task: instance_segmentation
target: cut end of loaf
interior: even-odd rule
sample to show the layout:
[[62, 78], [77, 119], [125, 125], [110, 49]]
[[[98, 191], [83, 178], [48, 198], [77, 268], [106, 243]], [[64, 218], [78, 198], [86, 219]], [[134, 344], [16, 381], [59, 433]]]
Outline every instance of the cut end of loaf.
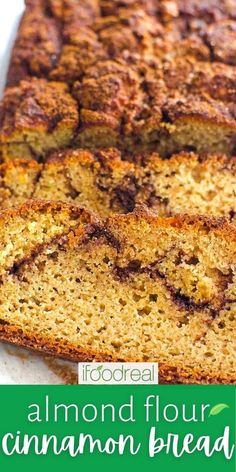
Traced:
[[81, 359], [91, 360], [156, 361], [160, 363], [163, 379], [176, 382], [236, 382], [235, 361], [235, 287], [236, 233], [234, 227], [222, 221], [187, 217], [159, 218], [143, 211], [125, 216], [115, 216], [102, 223], [92, 223], [89, 214], [84, 212], [65, 223], [63, 229], [52, 236], [45, 229], [42, 214], [50, 214], [51, 227], [66, 217], [70, 207], [46, 207], [35, 203], [18, 210], [24, 217], [22, 235], [32, 224], [32, 214], [37, 228], [37, 238], [44, 238], [39, 252], [38, 240], [27, 234], [27, 248], [15, 239], [15, 217], [9, 220], [8, 232], [13, 245], [11, 256], [5, 259], [1, 269], [2, 283], [0, 289], [1, 338], [77, 361]]
[[46, 80], [34, 78], [29, 81], [22, 81], [19, 86], [7, 89], [0, 106], [0, 122], [1, 126], [0, 139], [0, 149], [3, 161], [7, 161], [18, 157], [33, 158], [39, 158], [46, 155], [51, 150], [63, 148], [71, 143], [78, 121], [78, 116], [77, 105], [69, 93], [67, 85], [59, 82], [47, 82]]

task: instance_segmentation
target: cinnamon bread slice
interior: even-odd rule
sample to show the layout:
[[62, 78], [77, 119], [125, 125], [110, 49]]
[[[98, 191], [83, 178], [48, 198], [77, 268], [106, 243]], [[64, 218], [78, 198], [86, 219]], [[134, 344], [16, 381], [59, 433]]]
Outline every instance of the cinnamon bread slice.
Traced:
[[236, 158], [232, 157], [212, 155], [201, 157], [193, 153], [184, 153], [172, 156], [169, 160], [163, 160], [156, 154], [133, 156], [133, 162], [122, 161], [119, 152], [115, 149], [92, 152], [82, 150], [72, 150], [54, 155], [48, 163], [40, 164], [32, 160], [13, 160], [0, 166], [0, 209], [16, 205], [28, 199], [60, 200], [82, 206], [92, 210], [103, 217], [115, 213], [129, 213], [139, 204], [144, 204], [160, 215], [167, 216], [184, 213], [193, 214], [211, 215], [216, 217], [223, 216], [234, 222], [236, 218]]
[[1, 248], [0, 271], [0, 338], [5, 341], [73, 360], [124, 361], [158, 361], [160, 365], [160, 382], [207, 383], [236, 383], [236, 334], [236, 228], [220, 220], [184, 217], [159, 218], [144, 212], [134, 214], [113, 216], [104, 223], [95, 219], [87, 212], [68, 206], [33, 202], [13, 210], [5, 210], [0, 216]]

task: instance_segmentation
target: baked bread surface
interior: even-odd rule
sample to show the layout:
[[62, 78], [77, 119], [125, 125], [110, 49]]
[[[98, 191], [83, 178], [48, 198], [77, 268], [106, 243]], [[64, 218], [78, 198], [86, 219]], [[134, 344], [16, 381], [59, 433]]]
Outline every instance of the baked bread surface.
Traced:
[[[13, 52], [8, 78], [8, 87], [0, 111], [1, 134], [0, 139], [2, 160], [27, 156], [43, 160], [49, 151], [73, 145], [88, 148], [117, 147], [123, 151], [155, 151], [164, 156], [181, 151], [234, 153], [236, 132], [235, 96], [236, 36], [236, 0], [214, 0], [210, 2], [194, 1], [153, 1], [53, 0], [26, 1], [26, 10], [21, 23]], [[56, 102], [52, 89], [57, 90], [59, 98]], [[69, 109], [69, 117], [65, 118], [64, 108]]]

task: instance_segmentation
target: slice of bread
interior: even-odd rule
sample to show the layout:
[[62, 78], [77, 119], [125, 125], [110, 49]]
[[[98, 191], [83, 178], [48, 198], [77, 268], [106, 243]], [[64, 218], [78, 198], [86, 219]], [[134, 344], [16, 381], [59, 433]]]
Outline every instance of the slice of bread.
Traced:
[[0, 208], [5, 208], [21, 203], [30, 198], [64, 201], [91, 209], [103, 217], [115, 213], [129, 213], [139, 204], [144, 204], [160, 215], [167, 216], [181, 213], [211, 215], [216, 217], [223, 216], [234, 222], [236, 218], [236, 157], [231, 157], [211, 155], [200, 157], [193, 153], [184, 153], [172, 156], [169, 160], [161, 160], [157, 154], [133, 157], [133, 162], [122, 161], [119, 153], [115, 148], [102, 151], [92, 152], [81, 150], [73, 150], [56, 155], [47, 163], [39, 164], [31, 160], [14, 160], [0, 166]]
[[6, 210], [0, 214], [1, 251], [0, 272], [0, 339], [73, 360], [124, 361], [158, 361], [160, 365], [160, 381], [179, 383], [236, 383], [235, 349], [236, 345], [236, 229], [231, 225], [215, 219], [181, 217], [159, 218], [144, 212], [114, 216], [102, 223], [94, 219], [89, 213], [64, 205], [53, 205], [34, 202], [12, 210]]

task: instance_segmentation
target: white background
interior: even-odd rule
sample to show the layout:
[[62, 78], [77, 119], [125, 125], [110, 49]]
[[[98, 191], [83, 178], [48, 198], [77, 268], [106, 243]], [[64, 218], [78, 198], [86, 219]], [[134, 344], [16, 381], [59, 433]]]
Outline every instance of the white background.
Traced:
[[3, 89], [9, 60], [11, 49], [17, 29], [18, 24], [22, 13], [24, 9], [24, 0], [5, 0], [0, 2], [0, 94]]
[[[28, 352], [22, 349], [0, 343], [0, 384], [53, 384], [64, 383], [61, 375], [56, 375], [55, 369], [58, 373], [63, 365], [63, 376], [66, 370], [70, 373], [72, 370], [76, 372], [77, 365], [60, 361], [53, 362], [54, 369], [48, 367], [48, 362], [46, 363], [42, 357]], [[21, 15], [24, 9], [24, 0], [0, 0], [0, 94], [3, 92], [12, 45], [13, 45]]]

